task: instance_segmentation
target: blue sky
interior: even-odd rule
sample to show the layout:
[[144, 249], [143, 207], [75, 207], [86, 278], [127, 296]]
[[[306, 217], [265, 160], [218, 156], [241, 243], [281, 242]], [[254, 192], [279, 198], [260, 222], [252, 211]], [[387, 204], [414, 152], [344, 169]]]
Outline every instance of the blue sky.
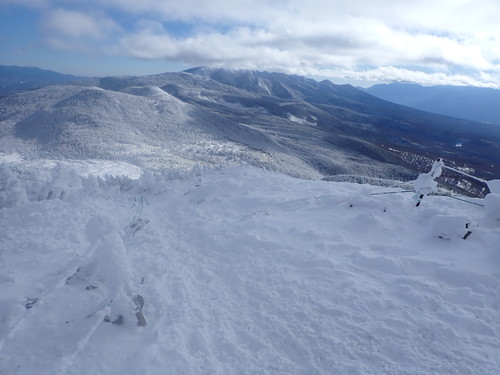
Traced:
[[429, 85], [446, 84], [500, 87], [500, 3], [496, 0], [270, 0], [85, 0], [0, 0], [0, 65], [36, 66], [61, 72], [89, 76], [150, 74], [187, 69], [194, 66], [220, 66], [237, 69], [254, 69], [299, 74], [322, 79], [368, 85], [380, 82], [405, 81]]

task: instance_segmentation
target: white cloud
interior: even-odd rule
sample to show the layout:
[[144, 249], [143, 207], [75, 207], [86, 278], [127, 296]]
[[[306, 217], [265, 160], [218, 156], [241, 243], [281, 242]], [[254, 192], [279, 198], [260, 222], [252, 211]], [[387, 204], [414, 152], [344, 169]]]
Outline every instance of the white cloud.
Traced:
[[[84, 7], [86, 11], [90, 4], [100, 11], [89, 13], [80, 9], [82, 2], [75, 0], [52, 0], [50, 4], [57, 9], [49, 11], [42, 24], [55, 45], [71, 45], [74, 39], [80, 44], [84, 38], [107, 41], [114, 53], [146, 59], [162, 59], [193, 65], [224, 65], [229, 67], [277, 70], [301, 74], [308, 72], [339, 74], [350, 72], [354, 76], [363, 76], [386, 80], [402, 80], [404, 74], [419, 80], [463, 84], [468, 76], [475, 84], [500, 86], [500, 5], [497, 0], [375, 0], [371, 1], [361, 0], [278, 0], [273, 2], [265, 0], [194, 0], [172, 1], [148, 0], [87, 0]], [[111, 17], [116, 11], [138, 20], [133, 28], [119, 30], [119, 26]], [[188, 25], [192, 32], [179, 34], [172, 22], [180, 22]], [[57, 7], [63, 5], [74, 10], [64, 10]], [[21, 0], [0, 0], [12, 2]]]
[[111, 19], [100, 15], [91, 15], [76, 11], [61, 9], [56, 9], [48, 12], [42, 20], [42, 27], [49, 33], [58, 35], [65, 38], [79, 38], [86, 37], [98, 39], [103, 39], [110, 35], [111, 33], [120, 29], [117, 23]]
[[[223, 0], [187, 0], [179, 1], [157, 0], [87, 0], [86, 3], [91, 3], [100, 8], [108, 8], [117, 9], [121, 11], [140, 16], [154, 16], [164, 21], [169, 20], [195, 21], [241, 23], [259, 23], [265, 20], [271, 20], [281, 14], [287, 13], [289, 7], [292, 2], [285, 0], [277, 0], [273, 1], [263, 0], [239, 0], [235, 1]], [[66, 3], [78, 4], [81, 0], [65, 0]]]
[[400, 82], [412, 82], [424, 85], [446, 85], [469, 86], [500, 88], [500, 85], [494, 82], [499, 80], [499, 76], [494, 77], [490, 75], [486, 76], [478, 75], [478, 76], [463, 74], [451, 74], [443, 72], [438, 72], [430, 73], [421, 71], [395, 67], [391, 66], [387, 66], [363, 71], [340, 70], [334, 71], [326, 71], [328, 76], [350, 80], [368, 81], [375, 82], [381, 81]]
[[[118, 52], [144, 58], [174, 60], [185, 64], [200, 65], [223, 65], [235, 68], [244, 68], [278, 70], [301, 74], [305, 72], [325, 73], [344, 72], [350, 68], [354, 76], [360, 77], [359, 68], [365, 66], [400, 67], [395, 75], [395, 68], [391, 68], [367, 71], [366, 79], [403, 80], [417, 79], [421, 83], [427, 84], [434, 79], [436, 83], [461, 84], [472, 82], [477, 85], [499, 85], [495, 80], [489, 83], [474, 79], [466, 80], [464, 74], [452, 73], [467, 70], [491, 79], [498, 76], [486, 73], [497, 69], [497, 65], [487, 59], [480, 47], [470, 42], [464, 43], [445, 37], [426, 34], [414, 34], [392, 30], [381, 24], [366, 22], [364, 30], [356, 29], [347, 23], [340, 26], [316, 24], [308, 28], [303, 23], [286, 29], [252, 29], [247, 27], [235, 28], [225, 33], [198, 34], [185, 38], [176, 38], [163, 29], [146, 28], [134, 34], [122, 38]], [[416, 68], [437, 71], [433, 74], [414, 74]], [[407, 79], [401, 76], [408, 73]], [[404, 68], [410, 66], [414, 69]]]

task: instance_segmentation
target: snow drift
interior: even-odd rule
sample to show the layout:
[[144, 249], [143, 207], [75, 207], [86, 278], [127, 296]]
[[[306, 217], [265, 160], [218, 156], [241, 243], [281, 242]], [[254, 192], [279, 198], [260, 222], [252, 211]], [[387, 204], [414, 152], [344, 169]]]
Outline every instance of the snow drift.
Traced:
[[[385, 374], [495, 374], [500, 366], [500, 275], [498, 271], [500, 226], [497, 220], [486, 215], [483, 207], [439, 196], [427, 196], [417, 208], [412, 194], [393, 188], [325, 181], [307, 181], [248, 167], [184, 172], [174, 170], [160, 174], [145, 172], [141, 178], [82, 176], [72, 168], [63, 165], [50, 169], [3, 165], [1, 170], [0, 213], [0, 374]], [[462, 240], [467, 222], [475, 223], [471, 236]], [[148, 325], [138, 325], [137, 312], [143, 313]]]

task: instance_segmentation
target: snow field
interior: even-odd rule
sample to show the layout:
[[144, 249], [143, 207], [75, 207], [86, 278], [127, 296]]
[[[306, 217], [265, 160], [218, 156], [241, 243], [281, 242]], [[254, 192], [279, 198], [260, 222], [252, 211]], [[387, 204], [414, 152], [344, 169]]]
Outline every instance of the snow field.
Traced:
[[[500, 275], [498, 271], [500, 225], [480, 207], [442, 197], [427, 196], [417, 209], [411, 193], [371, 195], [396, 189], [346, 183], [302, 180], [251, 168], [221, 169], [162, 175], [146, 173], [140, 179], [79, 177], [65, 166], [47, 173], [3, 168], [2, 181], [9, 181], [0, 212], [0, 285], [0, 374], [79, 374], [433, 374], [496, 374], [500, 365]], [[147, 327], [137, 326], [132, 296], [142, 294]], [[103, 322], [105, 316], [123, 316], [123, 325]], [[463, 240], [466, 222], [474, 223], [471, 236]], [[29, 309], [25, 306], [38, 297]]]

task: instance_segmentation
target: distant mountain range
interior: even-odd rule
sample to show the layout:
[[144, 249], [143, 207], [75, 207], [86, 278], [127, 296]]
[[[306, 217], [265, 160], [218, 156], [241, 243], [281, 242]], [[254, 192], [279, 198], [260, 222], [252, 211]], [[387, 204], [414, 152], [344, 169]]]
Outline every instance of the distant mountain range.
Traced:
[[80, 77], [72, 75], [58, 73], [50, 70], [46, 70], [34, 67], [4, 66], [0, 64], [0, 94], [4, 94], [9, 92], [21, 90], [28, 90], [42, 87], [54, 84], [59, 84], [83, 79], [85, 77]]
[[382, 100], [349, 85], [336, 85], [328, 81], [319, 82], [304, 77], [274, 73], [201, 68], [195, 68], [183, 72], [134, 77], [107, 77], [94, 80], [94, 86], [70, 85], [45, 87], [37, 90], [14, 93], [0, 100], [0, 149], [4, 154], [17, 153], [28, 159], [100, 159], [125, 161], [153, 169], [189, 168], [195, 165], [252, 165], [305, 178], [343, 178], [347, 175], [404, 180], [415, 178], [418, 172], [427, 170], [435, 157], [442, 157], [448, 165], [463, 168], [484, 178], [500, 178], [500, 126], [479, 123], [428, 113]]
[[487, 88], [456, 86], [439, 86], [425, 87], [417, 84], [399, 83], [393, 83], [389, 84], [381, 84], [365, 89], [366, 92], [385, 100], [426, 111], [454, 117], [483, 122], [500, 124], [500, 90]]

